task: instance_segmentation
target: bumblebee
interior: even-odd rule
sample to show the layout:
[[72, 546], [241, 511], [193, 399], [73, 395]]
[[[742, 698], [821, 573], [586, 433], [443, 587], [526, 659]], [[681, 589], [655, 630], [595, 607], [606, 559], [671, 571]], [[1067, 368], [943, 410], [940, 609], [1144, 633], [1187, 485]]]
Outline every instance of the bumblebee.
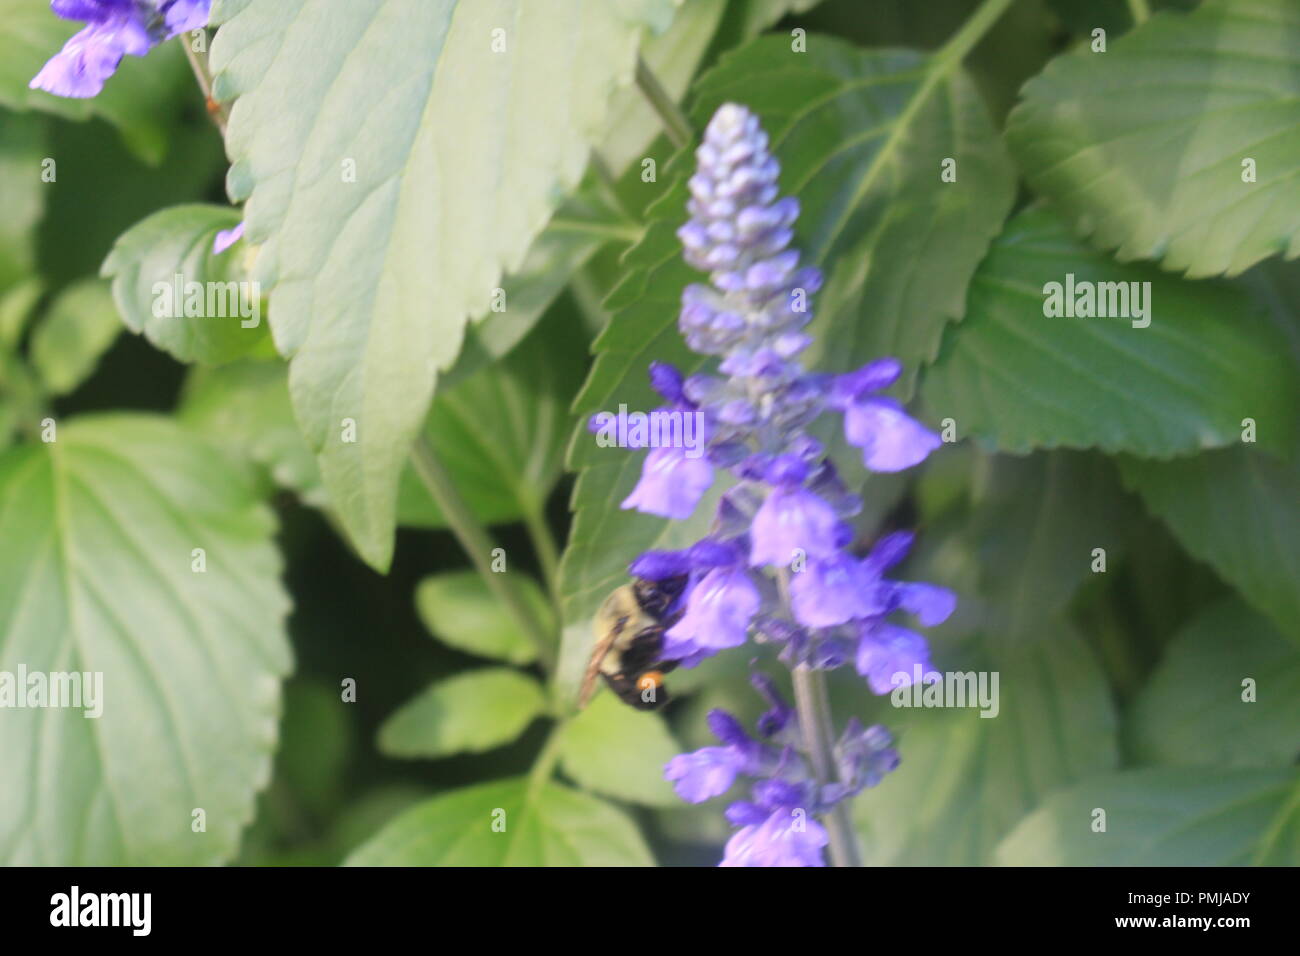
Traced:
[[595, 645], [584, 676], [579, 696], [579, 708], [585, 708], [594, 692], [597, 676], [601, 676], [613, 692], [626, 703], [638, 709], [655, 711], [667, 703], [669, 696], [663, 685], [663, 676], [677, 666], [675, 662], [661, 659], [665, 632], [682, 615], [677, 605], [688, 578], [682, 576], [659, 581], [640, 579], [620, 587], [606, 598], [594, 618]]

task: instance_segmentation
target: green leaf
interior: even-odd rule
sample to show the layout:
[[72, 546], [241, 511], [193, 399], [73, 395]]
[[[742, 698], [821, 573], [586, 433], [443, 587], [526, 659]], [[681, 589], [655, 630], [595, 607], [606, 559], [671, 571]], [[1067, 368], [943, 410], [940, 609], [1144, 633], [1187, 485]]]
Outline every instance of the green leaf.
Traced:
[[[829, 37], [810, 37], [807, 54], [792, 54], [787, 36], [762, 37], [730, 56], [698, 82], [692, 118], [699, 129], [725, 100], [739, 100], [760, 115], [782, 167], [781, 188], [802, 201], [796, 243], [810, 263], [832, 267], [829, 286], [814, 308], [830, 318], [820, 323], [820, 351], [829, 366], [840, 370], [886, 353], [901, 357], [911, 373], [934, 353], [944, 325], [961, 315], [966, 283], [1010, 205], [1013, 180], [994, 131], [973, 89], [955, 66], [906, 51], [862, 51]], [[624, 259], [626, 277], [605, 303], [615, 316], [597, 342], [596, 365], [575, 405], [582, 421], [598, 410], [654, 408], [658, 403], [646, 379], [650, 360], [674, 363], [687, 375], [703, 368], [706, 360], [688, 351], [676, 328], [682, 288], [704, 278], [684, 264], [675, 231], [686, 219], [686, 192], [680, 177], [692, 157], [680, 154], [661, 175], [673, 183], [652, 209], [647, 235]], [[627, 563], [644, 549], [688, 544], [703, 532], [721, 489], [721, 477], [690, 523], [675, 523], [618, 509], [637, 481], [643, 456], [620, 449], [600, 449], [581, 426], [570, 445], [569, 468], [580, 472], [571, 503], [574, 519], [562, 569], [565, 633], [560, 663], [560, 687], [573, 688], [590, 641], [588, 620], [604, 596], [624, 577]], [[958, 157], [958, 182], [939, 182], [939, 157]]]
[[560, 756], [562, 769], [585, 789], [627, 801], [658, 806], [678, 806], [680, 801], [663, 775], [664, 764], [682, 751], [658, 714], [634, 710], [609, 693], [601, 693], [593, 700], [589, 707], [570, 720], [561, 731]]
[[[537, 649], [527, 635], [521, 632], [514, 618], [495, 597], [477, 573], [470, 571], [459, 571], [427, 577], [417, 586], [415, 597], [417, 612], [428, 630], [446, 644], [469, 653], [518, 665], [531, 663], [537, 656]], [[552, 626], [553, 612], [544, 594], [533, 579], [525, 575], [518, 575], [515, 584], [548, 631]]]
[[[1182, 768], [1146, 768], [1092, 778], [1056, 795], [1018, 825], [997, 848], [997, 861], [1003, 865], [1044, 866], [1165, 866], [1300, 865], [1300, 774], [1292, 770], [1214, 770]], [[1094, 809], [1106, 811], [1106, 832], [1093, 832]]]
[[[1261, 442], [1273, 448], [1288, 448], [1297, 425], [1295, 376], [1283, 341], [1270, 324], [1253, 314], [1248, 297], [1228, 284], [1184, 281], [1148, 266], [1120, 265], [1079, 245], [1050, 211], [1033, 207], [1017, 216], [994, 244], [971, 284], [967, 320], [949, 331], [938, 359], [926, 372], [921, 395], [931, 418], [954, 418], [959, 437], [973, 436], [998, 450], [1024, 453], [1034, 448], [1089, 447], [1163, 458], [1240, 441], [1242, 418], [1253, 417], [1260, 423]], [[1045, 315], [1046, 283], [1065, 284], [1072, 273], [1075, 282], [1149, 282], [1149, 327], [1135, 328], [1129, 318], [1087, 318]]]
[[443, 794], [406, 811], [348, 858], [345, 864], [355, 866], [652, 866], [654, 861], [634, 825], [624, 814], [598, 799], [550, 782], [533, 787], [523, 778], [488, 783]]
[[[1239, 273], [1265, 257], [1280, 253], [1292, 259], [1300, 254], [1300, 198], [1293, 181], [1300, 172], [1300, 10], [1292, 0], [1216, 0], [1189, 14], [1162, 13], [1128, 34], [1112, 41], [1104, 54], [1093, 53], [1087, 44], [1053, 62], [1023, 89], [1024, 102], [1009, 117], [1007, 137], [1032, 187], [1058, 204], [1078, 232], [1123, 259], [1159, 259], [1164, 267], [1196, 277]], [[1257, 182], [1243, 182], [1243, 160], [1255, 160]]]
[[[1162, 662], [1134, 704], [1128, 727], [1135, 759], [1144, 763], [1204, 766], [1218, 770], [1227, 767], [1283, 767], [1294, 763], [1300, 751], [1300, 651], [1265, 620], [1236, 600], [1224, 600], [1201, 614], [1172, 641]], [[1254, 693], [1247, 700], [1243, 681], [1251, 679]]]
[[380, 728], [378, 742], [379, 750], [389, 756], [407, 758], [436, 758], [464, 752], [482, 752], [514, 741], [530, 723], [545, 712], [546, 701], [541, 687], [534, 678], [507, 668], [487, 668], [461, 674], [433, 684], [387, 719]]
[[[257, 501], [244, 473], [200, 439], [164, 419], [138, 415], [94, 416], [60, 425], [56, 441], [0, 453], [0, 663], [0, 672], [86, 672], [102, 674], [102, 717], [87, 719], [79, 709], [6, 709], [0, 728], [0, 750], [8, 763], [0, 784], [0, 861], [12, 865], [203, 865], [230, 859], [253, 812], [255, 793], [269, 777], [280, 709], [280, 682], [291, 666], [285, 624], [290, 603], [281, 585], [273, 516]], [[206, 833], [191, 830], [195, 808], [206, 813]], [[206, 571], [195, 573], [197, 548], [203, 548]]]
[[1023, 458], [1001, 455], [993, 457], [984, 482], [988, 492], [977, 500], [969, 524], [961, 535], [972, 543], [980, 579], [980, 596], [986, 603], [983, 628], [1011, 640], [1053, 639], [1052, 629], [1042, 627], [1065, 606], [1092, 571], [1094, 549], [1103, 547], [1108, 570], [1114, 566], [1122, 552], [1124, 531], [1135, 509], [1127, 503], [1113, 465], [1100, 455], [1060, 451]]
[[211, 250], [218, 231], [236, 226], [240, 218], [239, 211], [216, 206], [194, 204], [168, 208], [150, 216], [120, 236], [102, 266], [101, 276], [112, 279], [113, 297], [126, 326], [181, 361], [220, 364], [248, 354], [264, 341], [267, 326], [262, 320], [260, 290], [250, 282], [244, 268], [245, 246], [238, 244], [218, 255]]
[[[782, 167], [781, 190], [799, 197], [798, 244], [808, 261], [828, 268], [828, 285], [816, 301], [815, 344], [808, 360], [831, 370], [846, 370], [885, 354], [897, 357], [905, 364], [904, 398], [919, 367], [935, 358], [945, 324], [962, 318], [969, 279], [1012, 206], [1015, 176], [980, 97], [961, 69], [947, 60], [906, 51], [864, 51], [829, 37], [809, 37], [807, 54], [792, 52], [789, 36], [773, 35], [754, 41], [704, 76], [697, 85], [696, 121], [702, 125], [720, 102], [737, 101], [759, 112]], [[955, 159], [957, 182], [941, 182], [941, 162]]]
[[48, 312], [33, 334], [30, 344], [30, 360], [51, 394], [62, 395], [72, 391], [91, 375], [103, 354], [112, 344], [122, 329], [107, 283], [89, 279], [65, 288], [53, 302]]
[[467, 328], [464, 344], [455, 364], [437, 383], [439, 395], [485, 366], [505, 357], [531, 332], [577, 271], [600, 249], [610, 243], [627, 243], [639, 235], [638, 230], [589, 194], [595, 190], [585, 189], [559, 209], [533, 243], [522, 266], [505, 277], [502, 284], [503, 311], [491, 311]]
[[989, 863], [1000, 839], [1031, 809], [1058, 787], [1117, 766], [1116, 719], [1105, 680], [1091, 652], [1063, 621], [1055, 633], [1042, 640], [955, 667], [938, 656], [937, 669], [967, 672], [973, 664], [999, 673], [997, 717], [982, 718], [977, 709], [889, 709], [886, 723], [900, 740], [902, 762], [897, 770], [855, 800], [854, 811], [869, 865], [981, 865]]
[[167, 152], [170, 129], [185, 99], [200, 100], [179, 41], [161, 45], [144, 58], [126, 55], [100, 95], [87, 99], [64, 98], [29, 88], [29, 83], [44, 65], [83, 24], [59, 18], [51, 12], [49, 0], [0, 0], [0, 106], [16, 110], [36, 109], [70, 119], [84, 120], [97, 115], [116, 126], [128, 147], [143, 160], [152, 164], [159, 163]]
[[1293, 462], [1280, 462], [1248, 445], [1167, 462], [1121, 458], [1121, 469], [1126, 484], [1141, 495], [1150, 511], [1161, 519], [1189, 552], [1209, 564], [1291, 639], [1300, 641], [1300, 594], [1295, 586], [1300, 577], [1300, 468]]
[[[271, 295], [275, 343], [293, 364], [289, 380], [296, 410], [341, 520], [365, 560], [381, 570], [391, 561], [398, 480], [432, 397], [436, 374], [456, 359], [468, 317], [486, 313], [502, 273], [516, 270], [563, 195], [578, 183], [590, 147], [603, 130], [610, 94], [631, 69], [643, 26], [666, 27], [672, 9], [667, 0], [555, 0], [544, 5], [513, 0], [363, 0], [341, 6], [294, 0], [216, 1], [212, 21], [222, 24], [212, 47], [215, 93], [222, 100], [236, 99], [227, 135], [230, 195], [246, 205], [249, 238], [262, 245], [257, 271]], [[341, 419], [357, 422], [357, 441], [339, 440]]]
[[0, 111], [0, 207], [5, 213], [0, 219], [0, 292], [8, 289], [32, 271], [35, 264], [34, 229], [43, 212], [47, 185], [41, 181], [42, 161], [47, 154], [45, 126], [39, 119]]
[[315, 507], [325, 507], [326, 501], [315, 459], [298, 429], [289, 397], [286, 364], [278, 359], [243, 359], [218, 367], [195, 366], [187, 376], [177, 412], [178, 419], [237, 456], [245, 457], [263, 468], [274, 485], [298, 493], [303, 501]]
[[[563, 301], [556, 304], [516, 349], [499, 362], [481, 370], [436, 396], [422, 430], [443, 461], [475, 516], [486, 524], [506, 523], [540, 513], [563, 468], [563, 447], [573, 425], [568, 410], [585, 368], [587, 339], [571, 309]], [[401, 476], [398, 519], [403, 526], [442, 527], [446, 522], [411, 468]]]
[[30, 319], [43, 295], [43, 284], [38, 277], [33, 276], [22, 280], [6, 291], [0, 294], [0, 349], [14, 351], [18, 345]]

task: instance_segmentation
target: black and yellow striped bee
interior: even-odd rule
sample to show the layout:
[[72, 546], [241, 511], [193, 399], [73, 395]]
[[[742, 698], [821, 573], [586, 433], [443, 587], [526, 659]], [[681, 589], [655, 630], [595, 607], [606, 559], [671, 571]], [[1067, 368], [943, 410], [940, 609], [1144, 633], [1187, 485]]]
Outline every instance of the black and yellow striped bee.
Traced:
[[676, 606], [687, 581], [686, 575], [658, 581], [640, 579], [620, 587], [607, 597], [594, 617], [595, 646], [585, 673], [579, 696], [579, 707], [584, 709], [594, 692], [597, 676], [602, 676], [609, 687], [624, 702], [638, 709], [655, 710], [667, 703], [669, 696], [663, 685], [663, 676], [676, 667], [676, 662], [662, 660], [664, 633], [682, 615]]

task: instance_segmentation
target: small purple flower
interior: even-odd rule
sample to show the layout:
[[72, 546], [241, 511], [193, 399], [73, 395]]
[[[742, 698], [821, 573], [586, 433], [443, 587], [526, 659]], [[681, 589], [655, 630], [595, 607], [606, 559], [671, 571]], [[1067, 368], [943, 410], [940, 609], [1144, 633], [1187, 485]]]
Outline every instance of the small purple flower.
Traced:
[[824, 827], [800, 808], [778, 808], [770, 813], [763, 822], [744, 826], [727, 841], [721, 867], [825, 867], [823, 849], [829, 844], [829, 837]]
[[243, 237], [245, 226], [245, 222], [241, 222], [231, 229], [219, 231], [214, 240], [212, 249], [213, 255], [220, 255]]
[[800, 552], [812, 560], [833, 558], [841, 546], [839, 517], [831, 506], [815, 494], [800, 486], [774, 488], [754, 517], [751, 535], [750, 563], [755, 566], [773, 565], [779, 567], [788, 567]]
[[923, 681], [932, 672], [928, 644], [922, 636], [908, 629], [881, 620], [863, 621], [859, 626], [859, 637], [855, 662], [858, 673], [867, 679], [870, 690], [879, 695], [889, 694], [895, 687], [912, 685], [915, 667], [919, 666]]
[[691, 587], [686, 603], [686, 609], [682, 619], [665, 633], [664, 656], [669, 659], [696, 658], [700, 655], [709, 656], [720, 650], [743, 645], [747, 638], [749, 626], [761, 603], [760, 594], [746, 567], [736, 566], [713, 568]]
[[827, 558], [810, 561], [804, 570], [792, 576], [790, 588], [792, 609], [796, 619], [800, 624], [814, 628], [828, 628], [879, 613], [885, 608], [879, 603], [874, 580], [863, 570], [860, 563], [847, 553], [837, 552]]
[[66, 42], [62, 50], [51, 58], [29, 84], [31, 88], [45, 90], [56, 95], [75, 98], [93, 97], [101, 91], [105, 82], [116, 70], [124, 55], [144, 56], [152, 47], [183, 32], [204, 27], [208, 21], [210, 0], [52, 0], [51, 9], [58, 17], [87, 22], [86, 26]]
[[713, 481], [713, 467], [706, 458], [689, 458], [685, 449], [674, 447], [657, 447], [648, 453], [644, 463], [641, 478], [632, 492], [621, 504], [622, 509], [635, 509], [641, 512], [679, 520], [688, 519]]

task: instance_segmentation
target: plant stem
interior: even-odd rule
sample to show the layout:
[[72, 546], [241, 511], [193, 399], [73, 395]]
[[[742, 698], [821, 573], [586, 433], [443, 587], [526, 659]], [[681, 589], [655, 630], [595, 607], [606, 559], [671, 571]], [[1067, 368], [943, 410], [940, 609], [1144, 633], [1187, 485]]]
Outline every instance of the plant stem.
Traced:
[[547, 589], [553, 603], [558, 604], [559, 593], [558, 586], [559, 553], [556, 541], [546, 520], [544, 503], [528, 500], [523, 503], [523, 520], [537, 555]]
[[[178, 36], [205, 100], [205, 106], [211, 118], [224, 137], [226, 131], [229, 115], [228, 107], [217, 102], [213, 96], [212, 77], [208, 62], [207, 52], [199, 53], [192, 49], [192, 33], [183, 33]], [[206, 51], [206, 36], [204, 46]]]
[[1135, 25], [1140, 25], [1146, 22], [1149, 18], [1151, 14], [1150, 8], [1147, 0], [1128, 0], [1128, 6]]
[[[793, 669], [793, 679], [797, 714], [806, 752], [812, 764], [814, 774], [819, 784], [826, 784], [835, 777], [832, 750], [833, 733], [824, 673], [801, 664]], [[829, 838], [831, 862], [838, 867], [858, 867], [862, 865], [855, 832], [847, 812], [846, 802], [840, 801], [824, 819]]]
[[474, 516], [426, 436], [421, 435], [414, 445], [412, 459], [418, 476], [489, 589], [502, 603], [535, 645], [544, 668], [549, 672], [554, 671], [555, 647], [551, 636], [543, 629], [534, 609], [527, 604], [520, 591], [507, 582], [507, 573], [493, 571], [490, 558], [496, 546], [487, 532]]
[[568, 723], [568, 719], [559, 719], [552, 728], [530, 771], [526, 788], [526, 803], [531, 803], [537, 792], [551, 777], [559, 757], [559, 746]]
[[1015, 0], [986, 0], [962, 26], [936, 53], [934, 59], [939, 63], [939, 69], [931, 72], [936, 75], [936, 81], [960, 63], [973, 48], [1012, 5]]
[[688, 145], [694, 137], [694, 132], [688, 119], [662, 85], [642, 57], [638, 56], [635, 75], [637, 86], [661, 119], [667, 135], [674, 146], [680, 149]]

